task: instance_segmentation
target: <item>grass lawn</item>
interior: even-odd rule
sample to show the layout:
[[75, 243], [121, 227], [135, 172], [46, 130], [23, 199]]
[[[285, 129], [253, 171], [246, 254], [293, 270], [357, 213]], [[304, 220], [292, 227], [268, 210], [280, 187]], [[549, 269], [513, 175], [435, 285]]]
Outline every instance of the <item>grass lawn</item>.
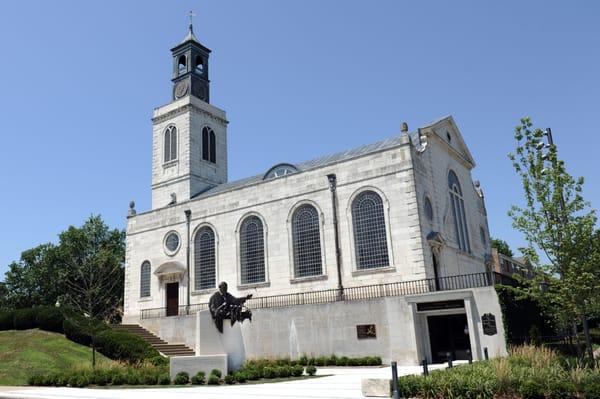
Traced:
[[[91, 349], [68, 340], [61, 334], [32, 329], [34, 330], [17, 331], [13, 330], [7, 331], [0, 331], [0, 385], [26, 385], [29, 375], [35, 372], [55, 372], [71, 368], [78, 365], [91, 365], [92, 353]], [[96, 352], [97, 362], [111, 364], [111, 360]]]

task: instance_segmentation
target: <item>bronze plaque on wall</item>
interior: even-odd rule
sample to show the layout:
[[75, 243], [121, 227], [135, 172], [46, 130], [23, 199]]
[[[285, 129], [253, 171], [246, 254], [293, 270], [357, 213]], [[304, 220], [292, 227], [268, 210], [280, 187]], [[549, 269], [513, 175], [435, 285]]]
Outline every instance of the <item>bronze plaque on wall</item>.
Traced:
[[483, 331], [485, 335], [493, 335], [497, 334], [497, 329], [496, 320], [494, 315], [490, 313], [487, 313], [482, 316], [482, 323]]
[[358, 325], [356, 326], [357, 330], [357, 338], [360, 339], [365, 339], [376, 338], [376, 328], [375, 324], [370, 324], [366, 325]]

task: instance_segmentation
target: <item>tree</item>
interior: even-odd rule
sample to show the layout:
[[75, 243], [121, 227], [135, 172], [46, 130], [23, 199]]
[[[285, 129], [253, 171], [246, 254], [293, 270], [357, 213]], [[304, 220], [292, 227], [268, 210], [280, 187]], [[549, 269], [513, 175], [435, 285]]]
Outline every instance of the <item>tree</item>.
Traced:
[[[520, 176], [525, 196], [525, 205], [521, 207], [513, 205], [509, 213], [513, 220], [513, 226], [524, 234], [528, 244], [523, 253], [533, 262], [540, 263], [535, 250], [540, 249], [548, 261], [543, 267], [545, 273], [538, 274], [538, 279], [544, 279], [548, 287], [547, 291], [542, 293], [541, 298], [555, 313], [558, 321], [564, 324], [582, 321], [588, 349], [588, 355], [593, 358], [593, 354], [587, 324], [587, 319], [597, 313], [600, 300], [600, 264], [598, 260], [598, 232], [594, 233], [596, 220], [595, 212], [583, 198], [583, 178], [573, 178], [566, 170], [564, 161], [558, 159], [557, 147], [552, 140], [551, 133], [535, 128], [529, 118], [523, 118], [520, 125], [516, 127], [514, 136], [517, 141], [516, 154], [509, 154], [516, 172]], [[544, 136], [548, 136], [548, 145], [543, 142]]]
[[513, 257], [514, 255], [507, 242], [501, 239], [495, 238], [491, 238], [491, 247], [497, 249], [498, 252], [508, 257]]
[[91, 216], [82, 227], [78, 228], [72, 226], [66, 231], [60, 234], [59, 257], [64, 266], [68, 268], [69, 272], [66, 281], [67, 291], [62, 297], [62, 302], [86, 316], [107, 321], [113, 321], [119, 317], [119, 312], [122, 307], [124, 282], [125, 233], [121, 230], [115, 229], [111, 230], [102, 220], [99, 216]]
[[69, 271], [57, 260], [57, 253], [55, 244], [43, 244], [23, 252], [19, 261], [11, 263], [5, 275], [6, 296], [5, 301], [6, 306], [12, 308], [22, 308], [40, 305], [54, 305], [57, 299], [64, 291], [64, 280]]

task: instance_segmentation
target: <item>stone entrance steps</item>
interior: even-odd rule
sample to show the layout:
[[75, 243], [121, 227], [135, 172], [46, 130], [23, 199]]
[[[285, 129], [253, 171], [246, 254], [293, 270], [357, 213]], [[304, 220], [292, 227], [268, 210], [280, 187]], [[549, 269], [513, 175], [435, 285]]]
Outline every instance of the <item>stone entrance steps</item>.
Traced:
[[183, 344], [170, 344], [160, 338], [144, 328], [138, 325], [132, 324], [122, 324], [120, 325], [112, 325], [113, 329], [120, 331], [126, 331], [138, 335], [163, 355], [168, 357], [173, 356], [194, 356], [195, 352]]

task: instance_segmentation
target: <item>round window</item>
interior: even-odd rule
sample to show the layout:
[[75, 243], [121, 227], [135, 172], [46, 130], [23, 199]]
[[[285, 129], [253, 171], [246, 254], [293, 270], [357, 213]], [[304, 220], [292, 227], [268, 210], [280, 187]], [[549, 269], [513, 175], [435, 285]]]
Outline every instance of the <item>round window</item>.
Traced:
[[166, 235], [164, 243], [167, 254], [172, 255], [176, 253], [179, 248], [180, 244], [180, 240], [179, 235], [175, 232], [171, 232]]

